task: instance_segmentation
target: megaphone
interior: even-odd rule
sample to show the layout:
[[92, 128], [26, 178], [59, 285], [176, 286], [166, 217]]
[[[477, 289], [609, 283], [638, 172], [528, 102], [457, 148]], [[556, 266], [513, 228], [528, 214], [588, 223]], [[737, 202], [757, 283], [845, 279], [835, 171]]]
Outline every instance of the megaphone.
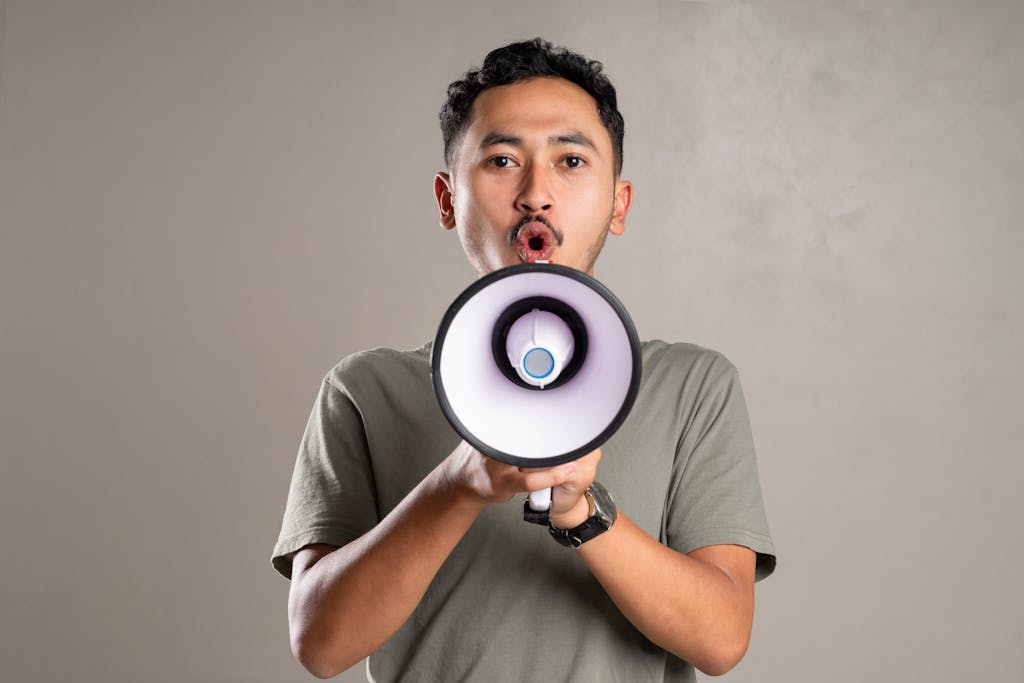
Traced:
[[[612, 436], [626, 418], [638, 392], [641, 373], [640, 343], [634, 326], [622, 303], [599, 281], [570, 267], [538, 263], [510, 266], [485, 275], [460, 294], [446, 311], [434, 340], [431, 361], [433, 386], [443, 414], [458, 434], [482, 454], [519, 467], [550, 467], [574, 460], [594, 450]], [[550, 504], [550, 490], [531, 494], [530, 505], [536, 510], [546, 510]]]

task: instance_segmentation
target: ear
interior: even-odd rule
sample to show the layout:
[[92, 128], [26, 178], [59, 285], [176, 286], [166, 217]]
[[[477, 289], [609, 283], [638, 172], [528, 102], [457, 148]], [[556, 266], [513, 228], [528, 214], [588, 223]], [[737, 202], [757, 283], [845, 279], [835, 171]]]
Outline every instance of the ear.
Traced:
[[616, 186], [613, 204], [613, 211], [609, 228], [610, 232], [615, 235], [620, 235], [624, 233], [625, 229], [625, 218], [628, 213], [632, 203], [632, 185], [630, 181], [616, 181]]
[[434, 194], [439, 210], [439, 222], [441, 227], [447, 230], [452, 230], [455, 226], [455, 218], [453, 198], [453, 184], [449, 173], [445, 172], [438, 172], [435, 177], [434, 184]]

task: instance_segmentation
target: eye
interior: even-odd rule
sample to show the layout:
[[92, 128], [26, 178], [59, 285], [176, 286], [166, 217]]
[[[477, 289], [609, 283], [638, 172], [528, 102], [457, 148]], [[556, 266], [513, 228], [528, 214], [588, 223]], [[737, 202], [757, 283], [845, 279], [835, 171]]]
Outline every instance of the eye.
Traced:
[[569, 168], [573, 169], [578, 168], [585, 164], [584, 158], [575, 155], [571, 155], [564, 158], [563, 163]]
[[501, 169], [508, 168], [514, 166], [514, 161], [511, 157], [504, 155], [498, 155], [488, 160], [488, 163], [493, 167]]

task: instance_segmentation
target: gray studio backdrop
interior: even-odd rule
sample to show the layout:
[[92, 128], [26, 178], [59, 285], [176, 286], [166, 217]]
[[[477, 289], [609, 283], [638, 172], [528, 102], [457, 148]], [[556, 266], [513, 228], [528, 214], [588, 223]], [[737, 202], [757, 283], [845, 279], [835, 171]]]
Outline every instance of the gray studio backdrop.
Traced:
[[[410, 349], [431, 337], [448, 302], [474, 278], [454, 237], [438, 228], [430, 187], [442, 158], [436, 115], [446, 85], [495, 46], [539, 34], [602, 59], [618, 86], [627, 128], [624, 175], [635, 182], [636, 200], [624, 237], [611, 239], [595, 274], [624, 300], [643, 337], [693, 341], [723, 351], [740, 369], [753, 421], [767, 508], [780, 558], [777, 574], [759, 586], [752, 649], [727, 681], [1024, 681], [1022, 370], [1024, 225], [1024, 2], [331, 2], [0, 0], [0, 575], [0, 680], [58, 682], [309, 681], [288, 651], [286, 584], [269, 566], [299, 438], [323, 374], [343, 355], [378, 344]], [[361, 666], [341, 678], [361, 680]]]

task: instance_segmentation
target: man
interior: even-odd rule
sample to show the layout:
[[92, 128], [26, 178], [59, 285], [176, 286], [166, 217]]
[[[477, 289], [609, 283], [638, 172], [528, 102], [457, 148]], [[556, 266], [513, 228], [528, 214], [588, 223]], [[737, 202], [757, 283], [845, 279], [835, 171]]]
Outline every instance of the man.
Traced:
[[[734, 367], [719, 354], [696, 346], [649, 341], [643, 345], [643, 380], [630, 416], [603, 448], [569, 464], [543, 469], [516, 468], [485, 457], [459, 438], [447, 424], [433, 395], [429, 372], [430, 344], [409, 353], [380, 348], [346, 358], [326, 376], [301, 445], [273, 565], [292, 581], [288, 608], [292, 646], [297, 659], [317, 677], [331, 677], [369, 655], [368, 674], [375, 681], [694, 680], [694, 667], [714, 676], [732, 669], [747, 650], [753, 615], [753, 583], [774, 569], [744, 402]], [[471, 263], [481, 275], [517, 263], [547, 260], [591, 273], [608, 233], [623, 234], [633, 186], [620, 178], [623, 128], [613, 89], [598, 64], [537, 39], [494, 50], [479, 70], [452, 84], [441, 117], [447, 167], [433, 182], [442, 227], [456, 232]], [[590, 528], [586, 541], [571, 551], [554, 542], [547, 530], [522, 521], [522, 493], [554, 487], [549, 522], [554, 531]], [[610, 507], [613, 524], [597, 524], [601, 507]], [[612, 492], [614, 504], [600, 497], [600, 490]]]

